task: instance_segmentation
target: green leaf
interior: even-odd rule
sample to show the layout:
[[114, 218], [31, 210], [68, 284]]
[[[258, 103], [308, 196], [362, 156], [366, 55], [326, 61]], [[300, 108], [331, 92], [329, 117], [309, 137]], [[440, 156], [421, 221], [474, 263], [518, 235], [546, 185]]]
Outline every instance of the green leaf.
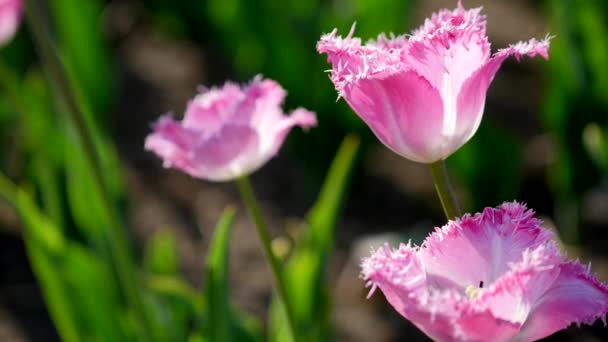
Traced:
[[162, 230], [157, 232], [156, 232], [146, 247], [144, 255], [144, 264], [147, 271], [154, 274], [178, 274], [179, 263], [176, 238], [172, 231], [166, 230]]
[[179, 263], [176, 238], [172, 231], [162, 230], [155, 234], [147, 246], [144, 255], [144, 263], [147, 273], [144, 277], [146, 286], [150, 291], [149, 302], [156, 315], [158, 321], [161, 325], [161, 329], [165, 340], [182, 341], [187, 338], [192, 317], [200, 316], [205, 305], [203, 297], [185, 281], [179, 276]]
[[209, 314], [208, 335], [210, 340], [215, 341], [233, 341], [233, 332], [231, 328], [231, 311], [229, 299], [228, 259], [229, 257], [228, 250], [232, 225], [234, 220], [235, 212], [233, 208], [229, 207], [224, 210], [221, 218], [216, 227], [211, 243], [207, 260], [206, 283], [206, 291], [205, 295], [207, 299]]
[[38, 245], [53, 255], [58, 255], [64, 250], [66, 243], [65, 239], [60, 230], [47, 216], [40, 212], [39, 208], [34, 204], [30, 196], [24, 191], [19, 189], [16, 193], [15, 205], [26, 228], [28, 233], [28, 238], [35, 240]]
[[31, 166], [33, 177], [36, 181], [37, 186], [40, 190], [42, 208], [44, 212], [55, 224], [60, 229], [65, 229], [64, 210], [63, 205], [63, 199], [58, 182], [58, 176], [56, 170], [53, 166], [52, 162], [48, 159], [46, 155], [39, 154], [33, 156], [30, 166]]
[[89, 241], [93, 241], [97, 245], [102, 245], [105, 231], [111, 223], [103, 205], [100, 189], [96, 185], [93, 178], [91, 167], [86, 161], [83, 155], [83, 150], [74, 142], [71, 144], [66, 144], [65, 160], [67, 196], [69, 208], [77, 227], [81, 233], [85, 235]]
[[121, 330], [127, 326], [121, 323], [122, 319], [126, 316], [124, 303], [120, 300], [120, 290], [117, 286], [117, 282], [109, 265], [88, 250], [77, 244], [73, 243], [68, 245], [61, 257], [61, 272], [64, 276], [69, 290], [71, 300], [78, 313], [86, 341], [124, 341], [134, 333]]
[[79, 330], [76, 312], [72, 306], [73, 303], [71, 295], [67, 288], [55, 262], [52, 254], [41, 245], [39, 240], [30, 236], [29, 227], [24, 234], [24, 240], [29, 260], [37, 280], [39, 284], [49, 312], [56, 328], [62, 340], [66, 342], [75, 342], [82, 341]]
[[34, 155], [42, 155], [55, 168], [62, 164], [64, 151], [65, 139], [63, 130], [58, 128], [58, 121], [53, 108], [53, 104], [49, 90], [43, 74], [39, 69], [33, 69], [26, 74], [20, 89], [20, 99], [22, 104], [21, 109], [19, 127], [24, 140], [24, 146], [25, 152]]
[[277, 300], [278, 297], [275, 294], [272, 298], [269, 315], [269, 335], [268, 340], [271, 342], [294, 342], [292, 336], [288, 328], [287, 315], [285, 308], [281, 301]]
[[149, 274], [145, 276], [145, 286], [156, 295], [164, 297], [177, 299], [186, 303], [190, 306], [192, 311], [198, 315], [200, 315], [207, 307], [205, 300], [200, 294], [185, 281], [175, 275], [159, 275]]
[[81, 341], [80, 328], [78, 324], [78, 316], [74, 308], [71, 295], [60, 272], [59, 257], [65, 252], [66, 242], [58, 227], [36, 207], [30, 197], [24, 190], [16, 189], [1, 176], [2, 195], [15, 206], [24, 224], [24, 231], [23, 236], [30, 263], [40, 286], [51, 317], [62, 340], [69, 342], [76, 341]]
[[[109, 51], [104, 40], [102, 26], [103, 1], [99, 0], [88, 0], [84, 2], [77, 0], [57, 0], [48, 3], [55, 27], [59, 49], [73, 82], [77, 86], [80, 98], [87, 102], [85, 108], [91, 108], [95, 114], [100, 115], [105, 114], [110, 108], [112, 96], [113, 73]], [[104, 121], [96, 120], [97, 125]]]
[[207, 311], [202, 321], [202, 336], [205, 340], [214, 341], [262, 341], [261, 327], [258, 321], [234, 309], [230, 303], [229, 280], [229, 249], [230, 235], [236, 211], [231, 207], [226, 207], [216, 227], [211, 243], [207, 259], [206, 282], [204, 295], [207, 305]]
[[345, 197], [350, 184], [350, 176], [353, 170], [355, 164], [359, 143], [359, 137], [352, 135], [348, 135], [342, 143], [331, 165], [318, 198], [309, 213], [307, 218], [310, 228], [309, 234], [311, 241], [315, 248], [321, 251], [323, 258], [333, 245], [334, 230], [339, 213], [343, 206]]
[[205, 305], [204, 300], [201, 295], [177, 275], [147, 275], [145, 278], [146, 285], [149, 291], [147, 298], [148, 309], [153, 311], [156, 317], [157, 328], [160, 340], [173, 341], [183, 341], [187, 338], [193, 318], [200, 316]]
[[[324, 286], [323, 279], [328, 256], [333, 247], [335, 227], [346, 197], [359, 148], [359, 137], [350, 134], [343, 141], [331, 165], [318, 198], [307, 216], [308, 228], [302, 240], [298, 244], [291, 258], [285, 267], [284, 273], [288, 288], [288, 294], [294, 309], [299, 333], [306, 333], [306, 339], [313, 340], [327, 340], [331, 335], [329, 317], [328, 289]], [[287, 336], [284, 332], [284, 314], [279, 306], [275, 304], [271, 309], [271, 339], [275, 341], [283, 341]]]
[[[84, 151], [74, 131], [66, 127], [65, 129], [67, 142], [64, 148], [64, 165], [67, 178], [66, 183], [69, 208], [78, 229], [91, 241], [100, 246], [104, 235], [111, 229], [111, 215], [103, 204], [102, 191], [94, 180], [92, 167], [85, 158]], [[107, 141], [91, 130], [96, 150], [101, 159], [102, 174], [105, 179], [105, 183], [112, 202], [117, 203], [123, 198], [122, 180], [120, 174], [120, 165], [111, 142]]]

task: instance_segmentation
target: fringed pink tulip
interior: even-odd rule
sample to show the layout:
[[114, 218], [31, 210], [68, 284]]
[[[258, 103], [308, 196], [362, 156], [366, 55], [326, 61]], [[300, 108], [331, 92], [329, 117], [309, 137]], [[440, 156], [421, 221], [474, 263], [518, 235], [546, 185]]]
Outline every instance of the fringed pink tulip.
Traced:
[[21, 20], [22, 15], [23, 5], [21, 0], [0, 0], [0, 47], [6, 45], [13, 37], [17, 31]]
[[548, 59], [549, 39], [517, 43], [492, 55], [486, 32], [486, 21], [479, 8], [466, 11], [459, 2], [458, 8], [452, 11], [442, 10], [435, 14], [411, 35], [395, 36], [388, 38], [383, 34], [363, 46], [359, 38], [354, 38], [354, 25], [346, 39], [337, 35], [337, 30], [322, 36], [317, 45], [318, 52], [327, 54], [331, 66], [330, 76], [339, 94], [371, 129], [382, 143], [400, 155], [417, 162], [430, 163], [445, 159], [469, 140], [478, 128], [482, 117], [487, 90], [496, 72], [507, 57], [513, 55], [518, 59], [523, 55], [531, 56], [540, 55]]
[[420, 246], [402, 245], [396, 250], [390, 249], [388, 245], [373, 252], [362, 264], [362, 276], [372, 288], [370, 295], [377, 287], [382, 291], [390, 304], [402, 315], [436, 341], [533, 341], [547, 336], [572, 324], [590, 324], [600, 317], [603, 321], [608, 310], [608, 287], [590, 273], [590, 268], [561, 256], [549, 230], [541, 227], [541, 222], [523, 205], [515, 202], [504, 204], [495, 209], [490, 207], [473, 216], [467, 215], [435, 230]]
[[160, 118], [154, 127], [154, 132], [147, 137], [144, 148], [157, 154], [164, 162], [164, 166], [179, 169], [195, 177], [215, 181], [226, 181], [250, 174], [276, 155], [286, 136], [293, 126], [309, 128], [317, 124], [315, 113], [300, 108], [293, 111], [290, 116], [285, 116], [281, 108], [286, 92], [277, 82], [257, 77], [251, 83], [241, 88], [235, 84], [228, 82], [221, 88], [214, 88], [202, 92], [189, 102], [183, 120], [179, 123], [167, 115]]

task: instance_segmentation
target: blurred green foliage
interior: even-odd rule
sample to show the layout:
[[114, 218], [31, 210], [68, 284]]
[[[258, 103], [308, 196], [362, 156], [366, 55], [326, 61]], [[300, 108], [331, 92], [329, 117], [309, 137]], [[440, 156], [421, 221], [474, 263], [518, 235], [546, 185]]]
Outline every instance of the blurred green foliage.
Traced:
[[608, 131], [608, 42], [608, 24], [605, 19], [608, 15], [608, 6], [605, 1], [592, 0], [583, 2], [568, 0], [564, 1], [552, 0], [547, 2], [547, 11], [549, 15], [552, 33], [556, 35], [551, 47], [551, 60], [548, 66], [547, 94], [545, 98], [543, 121], [557, 145], [557, 159], [549, 174], [551, 185], [555, 193], [557, 204], [556, 217], [565, 239], [571, 242], [581, 242], [581, 239], [590, 238], [581, 227], [580, 215], [581, 199], [592, 187], [597, 186], [605, 175], [608, 152], [605, 138]]

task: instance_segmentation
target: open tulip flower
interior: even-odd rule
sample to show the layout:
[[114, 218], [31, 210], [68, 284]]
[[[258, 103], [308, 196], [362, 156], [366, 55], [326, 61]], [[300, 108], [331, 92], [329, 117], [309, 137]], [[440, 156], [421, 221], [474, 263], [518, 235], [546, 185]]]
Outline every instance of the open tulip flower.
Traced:
[[523, 55], [548, 57], [549, 40], [522, 42], [510, 46], [491, 55], [490, 44], [486, 35], [486, 21], [479, 8], [465, 11], [460, 2], [454, 11], [442, 10], [435, 14], [411, 35], [395, 36], [387, 38], [384, 34], [362, 46], [361, 39], [353, 37], [354, 25], [346, 39], [337, 35], [337, 30], [322, 36], [317, 45], [318, 52], [327, 54], [331, 66], [330, 76], [339, 94], [371, 129], [383, 144], [402, 156], [417, 162], [432, 163], [445, 159], [469, 140], [478, 128], [482, 117], [487, 89], [500, 66], [507, 57], [513, 55], [518, 59]]
[[251, 83], [243, 87], [228, 82], [221, 88], [214, 88], [202, 92], [189, 102], [183, 120], [179, 123], [167, 115], [160, 118], [154, 127], [154, 132], [146, 138], [145, 149], [155, 152], [163, 160], [165, 166], [179, 169], [195, 177], [215, 181], [225, 181], [248, 175], [263, 165], [278, 152], [287, 134], [293, 126], [298, 125], [304, 128], [315, 126], [317, 122], [315, 114], [300, 108], [293, 111], [290, 116], [285, 116], [281, 108], [286, 92], [277, 82], [256, 77]]
[[0, 46], [3, 46], [9, 42], [13, 37], [17, 31], [21, 20], [22, 14], [22, 7], [23, 5], [21, 0], [0, 0]]
[[407, 244], [393, 250], [387, 246], [380, 248], [362, 262], [362, 275], [372, 288], [371, 294], [377, 287], [381, 290], [390, 304], [402, 315], [436, 341], [532, 341], [545, 337], [574, 323], [592, 323], [598, 318], [604, 320], [608, 307], [608, 287], [597, 280], [587, 267], [561, 256], [549, 230], [541, 227], [541, 223], [523, 204], [505, 203], [497, 208], [488, 208], [473, 216], [467, 214], [436, 230], [418, 247]]

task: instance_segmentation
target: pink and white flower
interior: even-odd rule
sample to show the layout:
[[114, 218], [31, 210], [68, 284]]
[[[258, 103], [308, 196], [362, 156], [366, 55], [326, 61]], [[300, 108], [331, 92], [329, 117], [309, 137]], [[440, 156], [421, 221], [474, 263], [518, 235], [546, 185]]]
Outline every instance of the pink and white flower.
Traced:
[[331, 66], [330, 77], [340, 97], [344, 98], [354, 111], [371, 129], [383, 144], [402, 156], [417, 162], [430, 163], [445, 159], [468, 141], [479, 127], [482, 117], [487, 89], [500, 66], [507, 57], [513, 55], [518, 59], [524, 55], [531, 56], [540, 55], [548, 59], [549, 38], [539, 41], [534, 39], [512, 45], [491, 55], [490, 44], [486, 35], [486, 19], [480, 12], [481, 8], [465, 10], [459, 0], [458, 8], [452, 11], [444, 9], [435, 14], [411, 35], [393, 36], [387, 37], [383, 34], [363, 45], [360, 39], [353, 37], [354, 25], [346, 38], [337, 35], [337, 29], [330, 33], [323, 35], [317, 45], [318, 52], [327, 54]]
[[489, 208], [472, 216], [467, 214], [434, 231], [419, 247], [408, 244], [393, 250], [387, 245], [373, 252], [362, 264], [362, 276], [372, 288], [369, 296], [379, 287], [390, 304], [403, 316], [436, 341], [532, 341], [545, 337], [574, 323], [590, 324], [600, 317], [604, 322], [608, 307], [608, 287], [590, 273], [590, 268], [561, 256], [550, 231], [541, 226], [542, 222], [533, 217], [534, 213], [520, 203], [505, 203], [497, 208]]
[[317, 125], [316, 117], [314, 113], [301, 108], [294, 110], [290, 116], [285, 116], [281, 108], [286, 92], [277, 82], [256, 77], [252, 82], [244, 87], [228, 82], [221, 88], [214, 88], [202, 92], [189, 102], [183, 120], [179, 123], [167, 115], [160, 118], [154, 126], [154, 132], [147, 137], [145, 147], [163, 159], [165, 167], [172, 167], [183, 171], [194, 177], [215, 181], [226, 181], [247, 175], [261, 167], [271, 158], [276, 155], [291, 128], [297, 125], [307, 129]]
[[18, 28], [21, 21], [22, 13], [23, 9], [23, 5], [21, 0], [0, 0], [0, 47], [6, 45], [14, 36]]

